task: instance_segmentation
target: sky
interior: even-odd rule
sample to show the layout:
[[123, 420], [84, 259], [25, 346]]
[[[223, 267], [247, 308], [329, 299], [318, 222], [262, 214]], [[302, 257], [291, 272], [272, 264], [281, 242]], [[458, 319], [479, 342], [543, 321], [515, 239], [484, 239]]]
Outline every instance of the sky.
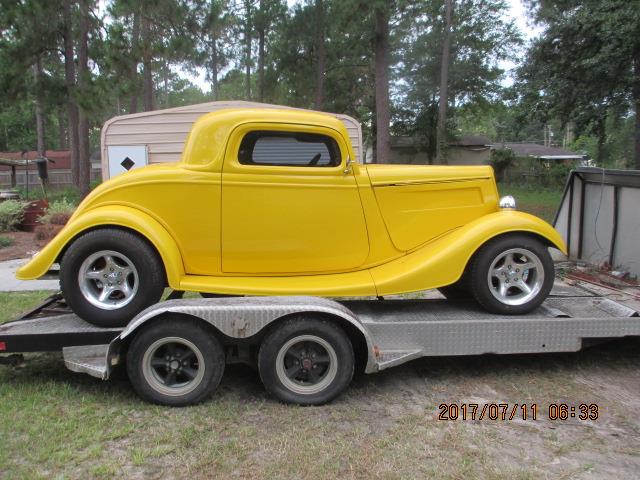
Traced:
[[[539, 34], [541, 29], [534, 25], [529, 25], [526, 9], [521, 0], [506, 0], [510, 7], [508, 16], [514, 19], [517, 26], [522, 33], [526, 41], [528, 41]], [[206, 79], [204, 69], [198, 69], [195, 76], [192, 72], [178, 71], [177, 73], [182, 77], [192, 82], [205, 92], [210, 91], [210, 86]], [[508, 86], [513, 83], [510, 73], [516, 65], [513, 61], [500, 62], [500, 66], [506, 73], [503, 85]], [[298, 0], [286, 0], [290, 7], [298, 2]]]

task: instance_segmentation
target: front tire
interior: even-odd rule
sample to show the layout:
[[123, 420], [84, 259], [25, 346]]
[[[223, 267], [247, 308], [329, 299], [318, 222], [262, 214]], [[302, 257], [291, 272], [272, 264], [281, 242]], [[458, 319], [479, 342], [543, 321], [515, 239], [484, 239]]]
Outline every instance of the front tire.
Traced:
[[153, 403], [179, 407], [200, 403], [210, 396], [218, 386], [223, 375], [225, 364], [224, 350], [217, 338], [203, 326], [199, 320], [176, 318], [167, 318], [153, 323], [136, 335], [131, 344], [127, 353], [127, 371], [132, 386], [142, 398]]
[[478, 251], [471, 264], [471, 287], [474, 298], [488, 311], [499, 314], [525, 314], [537, 308], [547, 297], [553, 285], [555, 276], [553, 261], [546, 246], [534, 237], [526, 235], [508, 235], [491, 240]]
[[258, 362], [260, 376], [267, 391], [283, 402], [302, 405], [320, 405], [332, 400], [345, 390], [351, 381], [354, 371], [354, 354], [350, 340], [341, 328], [328, 320], [297, 317], [285, 321], [268, 335], [262, 342], [259, 353]]
[[60, 281], [62, 292], [69, 306], [76, 314], [92, 324], [103, 327], [116, 327], [126, 325], [135, 315], [161, 298], [165, 284], [164, 270], [157, 254], [149, 244], [137, 235], [127, 231], [115, 229], [101, 229], [86, 233], [73, 242], [68, 248], [61, 262]]

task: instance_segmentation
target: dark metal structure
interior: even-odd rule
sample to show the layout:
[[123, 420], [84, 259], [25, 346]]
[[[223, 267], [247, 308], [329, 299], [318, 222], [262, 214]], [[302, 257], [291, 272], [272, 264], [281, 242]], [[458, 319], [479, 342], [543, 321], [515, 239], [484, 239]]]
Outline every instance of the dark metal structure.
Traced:
[[640, 170], [616, 170], [587, 167], [582, 167], [571, 171], [566, 184], [561, 204], [556, 214], [554, 226], [561, 234], [567, 244], [570, 259], [583, 260], [595, 265], [607, 264], [613, 268], [625, 271], [640, 277]]

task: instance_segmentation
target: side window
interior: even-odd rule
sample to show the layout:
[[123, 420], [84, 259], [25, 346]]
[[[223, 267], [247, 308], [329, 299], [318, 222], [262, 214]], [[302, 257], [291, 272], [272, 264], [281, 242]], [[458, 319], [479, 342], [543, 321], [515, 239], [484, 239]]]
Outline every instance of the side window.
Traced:
[[339, 147], [334, 139], [326, 135], [306, 133], [270, 131], [255, 131], [247, 133], [241, 143], [238, 155], [239, 162], [244, 165], [252, 165], [330, 167], [339, 165], [341, 161]]

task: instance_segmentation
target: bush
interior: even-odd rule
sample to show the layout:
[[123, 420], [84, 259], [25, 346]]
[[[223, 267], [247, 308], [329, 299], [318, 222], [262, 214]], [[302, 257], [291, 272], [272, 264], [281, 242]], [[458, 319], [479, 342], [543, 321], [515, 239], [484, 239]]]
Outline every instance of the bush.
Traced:
[[549, 172], [549, 183], [551, 187], [563, 187], [567, 180], [569, 173], [574, 168], [574, 165], [555, 164], [550, 167]]
[[57, 200], [51, 203], [42, 217], [40, 217], [39, 222], [43, 224], [61, 225], [65, 225], [75, 210], [76, 206], [65, 198], [61, 200]]
[[34, 235], [35, 239], [40, 241], [43, 240], [49, 240], [55, 237], [58, 233], [63, 227], [62, 225], [58, 225], [49, 223], [48, 224], [40, 225], [36, 227], [34, 231]]
[[491, 152], [491, 156], [490, 165], [494, 168], [495, 174], [496, 179], [502, 179], [504, 174], [505, 170], [514, 163], [516, 157], [514, 153], [511, 149], [505, 148], [494, 150]]
[[0, 236], [0, 248], [4, 248], [13, 245], [14, 241], [11, 238], [3, 236]]
[[[63, 200], [69, 201], [71, 203], [77, 205], [81, 199], [79, 191], [76, 187], [68, 186], [61, 188], [47, 188], [45, 193], [39, 185], [31, 185], [30, 187], [28, 196], [29, 200], [45, 199], [52, 203], [56, 201]], [[25, 199], [27, 198], [25, 186], [20, 186], [15, 189], [19, 192], [21, 198]]]
[[17, 225], [22, 221], [26, 205], [22, 202], [15, 200], [6, 200], [0, 203], [0, 231], [9, 231], [14, 230]]

